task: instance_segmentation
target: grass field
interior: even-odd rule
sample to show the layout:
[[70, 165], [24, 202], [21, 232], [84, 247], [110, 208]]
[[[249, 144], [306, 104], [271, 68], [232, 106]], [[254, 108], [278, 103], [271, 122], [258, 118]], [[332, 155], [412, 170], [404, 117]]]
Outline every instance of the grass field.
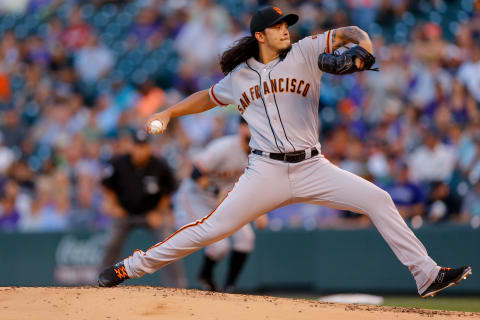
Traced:
[[474, 312], [480, 312], [480, 297], [437, 297], [428, 299], [424, 299], [413, 296], [386, 296], [383, 305], [388, 306], [395, 306], [430, 309], [443, 310], [457, 311]]
[[[423, 299], [418, 296], [388, 296], [384, 296], [383, 306], [392, 306], [414, 308], [438, 310], [472, 312], [480, 312], [480, 296], [438, 296], [434, 298]], [[272, 294], [270, 295], [281, 297], [295, 298], [317, 300], [319, 296], [313, 296], [309, 294]]]

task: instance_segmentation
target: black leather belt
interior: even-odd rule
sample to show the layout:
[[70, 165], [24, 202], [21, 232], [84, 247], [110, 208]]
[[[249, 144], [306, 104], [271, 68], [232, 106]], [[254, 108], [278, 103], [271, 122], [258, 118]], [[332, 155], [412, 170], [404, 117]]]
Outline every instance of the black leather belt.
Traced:
[[[306, 159], [306, 150], [297, 151], [285, 153], [272, 153], [264, 152], [260, 150], [253, 149], [252, 152], [255, 154], [268, 157], [272, 159], [291, 163], [297, 163], [302, 161]], [[319, 152], [316, 147], [311, 147], [313, 148], [310, 148], [311, 153], [311, 157], [318, 156]]]

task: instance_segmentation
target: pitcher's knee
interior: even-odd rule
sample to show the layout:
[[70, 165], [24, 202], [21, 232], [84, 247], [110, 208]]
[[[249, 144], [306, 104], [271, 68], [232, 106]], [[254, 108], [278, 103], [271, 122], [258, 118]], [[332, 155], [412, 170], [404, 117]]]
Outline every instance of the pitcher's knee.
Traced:
[[385, 203], [388, 205], [394, 205], [393, 199], [392, 199], [391, 195], [387, 192], [383, 190], [382, 190]]
[[369, 200], [371, 205], [375, 208], [389, 206], [393, 204], [393, 201], [389, 193], [380, 188], [376, 187], [372, 194]]

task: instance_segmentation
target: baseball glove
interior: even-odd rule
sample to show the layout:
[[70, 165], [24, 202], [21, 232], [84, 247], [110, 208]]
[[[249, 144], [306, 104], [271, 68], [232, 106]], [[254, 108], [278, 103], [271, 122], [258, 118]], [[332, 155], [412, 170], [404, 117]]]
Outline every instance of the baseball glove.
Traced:
[[[323, 53], [319, 55], [318, 60], [318, 65], [321, 71], [329, 73], [340, 75], [353, 73], [354, 72], [367, 70], [378, 71], [380, 70], [377, 68], [371, 68], [375, 62], [375, 57], [362, 47], [358, 46], [355, 46], [350, 49], [339, 55], [335, 54], [331, 54]], [[356, 67], [355, 62], [356, 57], [357, 58], [363, 61], [363, 68], [360, 69]]]

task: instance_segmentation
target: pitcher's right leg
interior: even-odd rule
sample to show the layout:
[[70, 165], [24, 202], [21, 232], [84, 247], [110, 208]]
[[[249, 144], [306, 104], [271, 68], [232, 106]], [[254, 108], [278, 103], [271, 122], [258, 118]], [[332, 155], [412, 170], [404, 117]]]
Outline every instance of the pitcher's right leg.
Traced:
[[288, 166], [277, 161], [263, 158], [259, 156], [250, 155], [250, 164], [232, 190], [220, 205], [212, 212], [200, 220], [184, 226], [165, 240], [153, 246], [145, 252], [138, 250], [124, 260], [124, 265], [129, 278], [135, 278], [140, 277], [146, 273], [152, 273], [168, 264], [177, 260], [214, 242], [229, 236], [246, 224], [261, 215], [277, 207], [289, 199], [291, 195], [287, 172]]
[[311, 202], [325, 206], [359, 213], [368, 215], [375, 226], [400, 261], [407, 266], [415, 279], [419, 293], [423, 292], [435, 279], [440, 269], [428, 254], [424, 246], [410, 229], [400, 215], [388, 193], [384, 191], [372, 183], [362, 178], [335, 166], [321, 155], [315, 160], [307, 161], [301, 166], [292, 170], [295, 181], [295, 190], [299, 197], [310, 198]]

